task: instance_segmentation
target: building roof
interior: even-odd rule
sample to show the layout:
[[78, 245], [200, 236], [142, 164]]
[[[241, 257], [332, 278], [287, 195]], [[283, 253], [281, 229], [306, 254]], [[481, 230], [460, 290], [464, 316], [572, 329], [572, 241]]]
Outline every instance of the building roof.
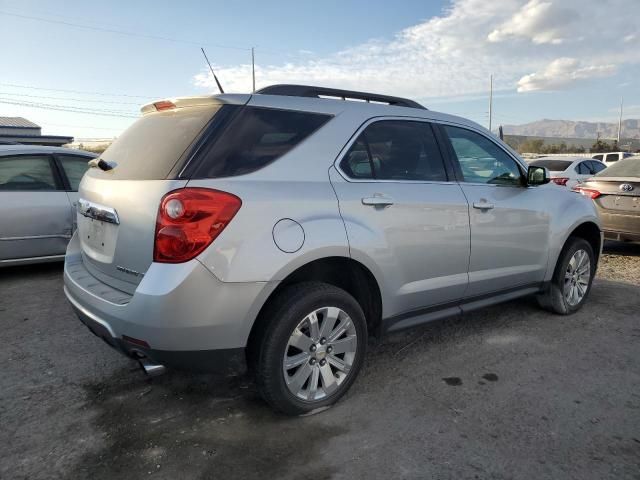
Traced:
[[40, 129], [40, 126], [24, 118], [20, 117], [4, 117], [0, 116], [0, 128], [5, 127], [28, 128], [35, 128]]

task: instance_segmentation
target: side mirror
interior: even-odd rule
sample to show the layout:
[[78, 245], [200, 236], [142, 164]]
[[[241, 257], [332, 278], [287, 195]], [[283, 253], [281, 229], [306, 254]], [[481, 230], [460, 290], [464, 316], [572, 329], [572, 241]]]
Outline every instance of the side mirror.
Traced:
[[543, 167], [533, 166], [529, 166], [527, 173], [527, 186], [536, 186], [545, 184], [549, 183], [551, 179], [550, 174], [547, 168]]

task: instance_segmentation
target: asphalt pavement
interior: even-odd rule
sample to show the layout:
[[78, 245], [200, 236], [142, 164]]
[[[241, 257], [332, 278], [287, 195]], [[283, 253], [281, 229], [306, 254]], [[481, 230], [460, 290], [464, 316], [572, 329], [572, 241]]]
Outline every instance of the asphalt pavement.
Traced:
[[189, 478], [438, 479], [640, 479], [640, 246], [610, 244], [586, 306], [578, 313], [564, 318], [540, 310], [532, 299], [519, 300], [391, 336], [379, 344], [372, 344], [362, 375], [345, 398], [326, 412], [302, 418], [288, 418], [275, 414], [260, 400], [250, 379], [170, 372], [154, 379], [145, 379], [138, 366], [99, 341], [75, 318], [62, 293], [62, 268], [60, 264], [0, 269], [0, 479], [81, 478]]

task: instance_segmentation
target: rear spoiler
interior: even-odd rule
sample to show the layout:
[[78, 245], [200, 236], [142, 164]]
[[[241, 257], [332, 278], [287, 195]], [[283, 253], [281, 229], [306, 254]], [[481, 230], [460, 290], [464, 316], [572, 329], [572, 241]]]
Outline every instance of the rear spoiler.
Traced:
[[224, 104], [245, 105], [249, 100], [252, 95], [244, 94], [226, 94], [222, 95], [197, 96], [189, 97], [181, 97], [158, 100], [142, 106], [141, 111], [143, 115], [156, 112], [176, 109], [180, 108], [197, 107], [220, 105]]

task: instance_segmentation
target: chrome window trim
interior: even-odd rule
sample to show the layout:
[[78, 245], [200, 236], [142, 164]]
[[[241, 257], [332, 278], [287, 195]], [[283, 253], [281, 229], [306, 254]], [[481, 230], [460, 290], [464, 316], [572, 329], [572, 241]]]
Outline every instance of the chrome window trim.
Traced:
[[58, 238], [69, 239], [71, 238], [71, 234], [45, 234], [43, 235], [20, 236], [16, 237], [0, 237], [0, 241], [16, 241], [36, 239]]

